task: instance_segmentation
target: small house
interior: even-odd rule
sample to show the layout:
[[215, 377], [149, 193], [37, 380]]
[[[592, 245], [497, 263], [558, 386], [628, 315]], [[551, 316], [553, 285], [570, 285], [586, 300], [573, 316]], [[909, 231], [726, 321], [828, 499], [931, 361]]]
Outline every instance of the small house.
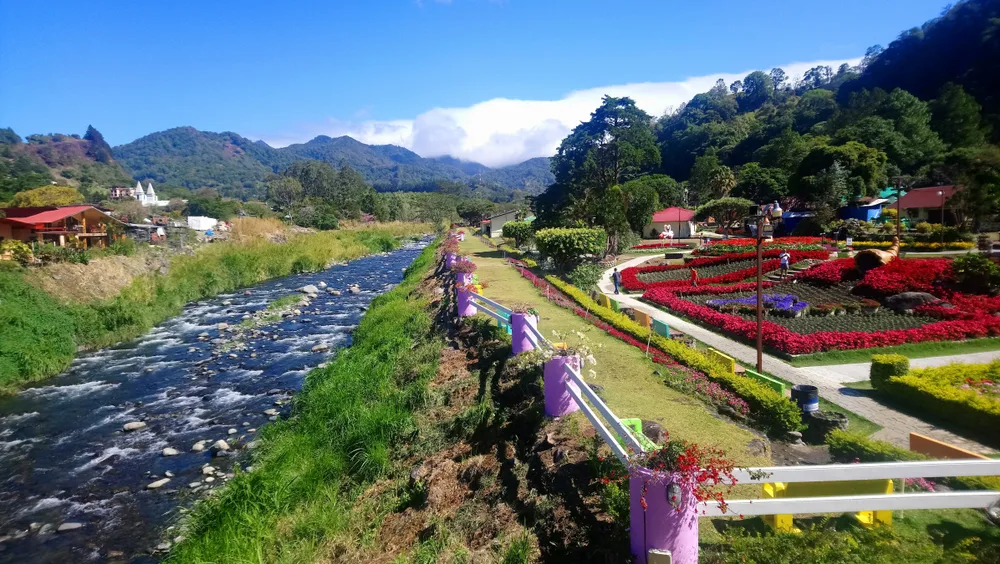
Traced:
[[105, 247], [115, 238], [113, 232], [120, 231], [123, 226], [121, 222], [95, 207], [87, 205], [78, 206], [9, 208], [0, 208], [0, 241], [10, 239], [26, 242], [52, 243], [58, 246], [64, 246], [69, 242], [75, 240], [84, 248], [95, 247]]
[[502, 237], [503, 226], [507, 223], [517, 220], [518, 209], [503, 212], [492, 216], [483, 222], [482, 227], [484, 234], [489, 237], [494, 238]]
[[953, 209], [947, 201], [960, 191], [960, 187], [954, 186], [938, 186], [912, 189], [900, 198], [898, 204], [902, 214], [911, 219], [913, 223], [925, 222], [934, 223], [943, 223], [942, 219], [951, 224], [956, 223]]
[[644, 229], [643, 236], [650, 238], [655, 238], [669, 226], [672, 230], [675, 238], [692, 238], [696, 232], [694, 221], [695, 211], [677, 207], [669, 207], [653, 214], [651, 221]]
[[189, 216], [187, 219], [187, 226], [191, 229], [199, 231], [207, 231], [216, 227], [218, 223], [218, 219], [202, 216]]

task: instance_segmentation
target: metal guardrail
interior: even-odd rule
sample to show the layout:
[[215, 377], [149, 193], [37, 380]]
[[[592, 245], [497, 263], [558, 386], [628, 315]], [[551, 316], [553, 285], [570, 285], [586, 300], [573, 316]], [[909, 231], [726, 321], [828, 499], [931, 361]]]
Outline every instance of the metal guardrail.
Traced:
[[[581, 374], [567, 365], [565, 369], [571, 381], [575, 383], [594, 407], [624, 441], [631, 450], [635, 453], [643, 453], [644, 449], [630, 431], [610, 409], [605, 403], [587, 384], [583, 379]], [[576, 400], [582, 410], [585, 406], [581, 400]], [[590, 421], [597, 427], [598, 423], [593, 420]]]
[[732, 515], [769, 515], [815, 513], [847, 513], [864, 511], [973, 508], [980, 509], [987, 508], [1000, 501], [1000, 492], [992, 491], [952, 491], [954, 492], [863, 495], [820, 497], [779, 498], [752, 500], [728, 500], [725, 513], [716, 502], [702, 502], [697, 505], [697, 514], [701, 517]]
[[536, 347], [543, 346], [547, 348], [553, 348], [552, 344], [540, 333], [536, 327], [528, 323], [526, 325], [529, 338]]
[[779, 467], [765, 467], [734, 471], [733, 476], [740, 483], [803, 482], [825, 482], [863, 480], [897, 479], [931, 477], [989, 476], [1000, 475], [1000, 460], [930, 460], [928, 461], [814, 465]]

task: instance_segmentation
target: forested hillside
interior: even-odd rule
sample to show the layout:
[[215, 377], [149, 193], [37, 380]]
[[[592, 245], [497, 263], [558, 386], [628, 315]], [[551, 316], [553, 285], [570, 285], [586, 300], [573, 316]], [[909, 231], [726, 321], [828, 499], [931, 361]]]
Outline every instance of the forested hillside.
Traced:
[[728, 197], [744, 198], [760, 204], [782, 198], [794, 206], [817, 210], [821, 223], [843, 202], [871, 195], [896, 182], [909, 186], [961, 184], [967, 187], [952, 205], [965, 212], [974, 224], [1000, 210], [1000, 127], [995, 127], [1000, 111], [996, 95], [1000, 60], [1000, 4], [995, 0], [967, 0], [949, 9], [944, 15], [902, 35], [887, 48], [872, 47], [858, 66], [815, 67], [800, 77], [788, 77], [781, 68], [753, 72], [729, 85], [721, 81], [673, 112], [654, 120], [627, 98], [605, 98], [604, 103], [563, 141], [552, 163], [557, 181], [535, 202], [541, 224], [597, 223], [613, 233], [636, 227], [656, 206], [695, 205]]
[[91, 126], [82, 138], [78, 135], [31, 135], [23, 139], [9, 128], [0, 130], [0, 202], [9, 201], [15, 193], [54, 183], [76, 187], [83, 193], [106, 193], [109, 186], [129, 184], [135, 182], [113, 158], [111, 149], [97, 130]]
[[297, 160], [312, 159], [338, 166], [347, 165], [358, 172], [379, 191], [428, 191], [436, 189], [439, 181], [460, 182], [474, 187], [492, 199], [507, 201], [517, 198], [520, 192], [536, 194], [552, 181], [547, 159], [534, 159], [517, 165], [496, 169], [448, 158], [424, 158], [404, 148], [392, 145], [370, 146], [346, 136], [335, 138], [320, 135], [309, 142], [276, 149], [261, 141], [253, 142], [235, 133], [202, 132], [190, 127], [181, 127], [149, 135], [114, 149], [114, 154], [136, 178], [194, 188], [205, 187], [216, 188], [226, 195], [245, 198], [261, 197], [267, 176], [284, 170]]

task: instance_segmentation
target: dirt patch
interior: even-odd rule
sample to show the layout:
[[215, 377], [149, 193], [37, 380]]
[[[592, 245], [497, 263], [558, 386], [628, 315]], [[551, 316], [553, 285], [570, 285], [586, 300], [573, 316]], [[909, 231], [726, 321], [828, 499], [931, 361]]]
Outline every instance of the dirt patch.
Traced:
[[36, 268], [30, 268], [25, 275], [25, 279], [30, 283], [62, 301], [83, 303], [114, 298], [137, 277], [155, 272], [166, 273], [169, 263], [166, 258], [151, 254], [144, 254], [136, 256], [112, 256], [95, 259], [88, 264], [58, 263]]

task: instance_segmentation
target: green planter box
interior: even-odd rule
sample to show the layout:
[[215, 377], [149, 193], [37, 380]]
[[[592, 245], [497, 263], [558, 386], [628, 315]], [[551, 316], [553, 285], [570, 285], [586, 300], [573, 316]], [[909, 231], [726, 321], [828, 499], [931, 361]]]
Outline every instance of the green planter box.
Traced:
[[652, 327], [655, 334], [668, 338], [670, 337], [670, 329], [666, 322], [653, 318], [652, 323]]
[[784, 383], [768, 376], [760, 374], [747, 368], [745, 371], [745, 376], [752, 378], [771, 387], [775, 391], [783, 396], [786, 394], [786, 387]]

